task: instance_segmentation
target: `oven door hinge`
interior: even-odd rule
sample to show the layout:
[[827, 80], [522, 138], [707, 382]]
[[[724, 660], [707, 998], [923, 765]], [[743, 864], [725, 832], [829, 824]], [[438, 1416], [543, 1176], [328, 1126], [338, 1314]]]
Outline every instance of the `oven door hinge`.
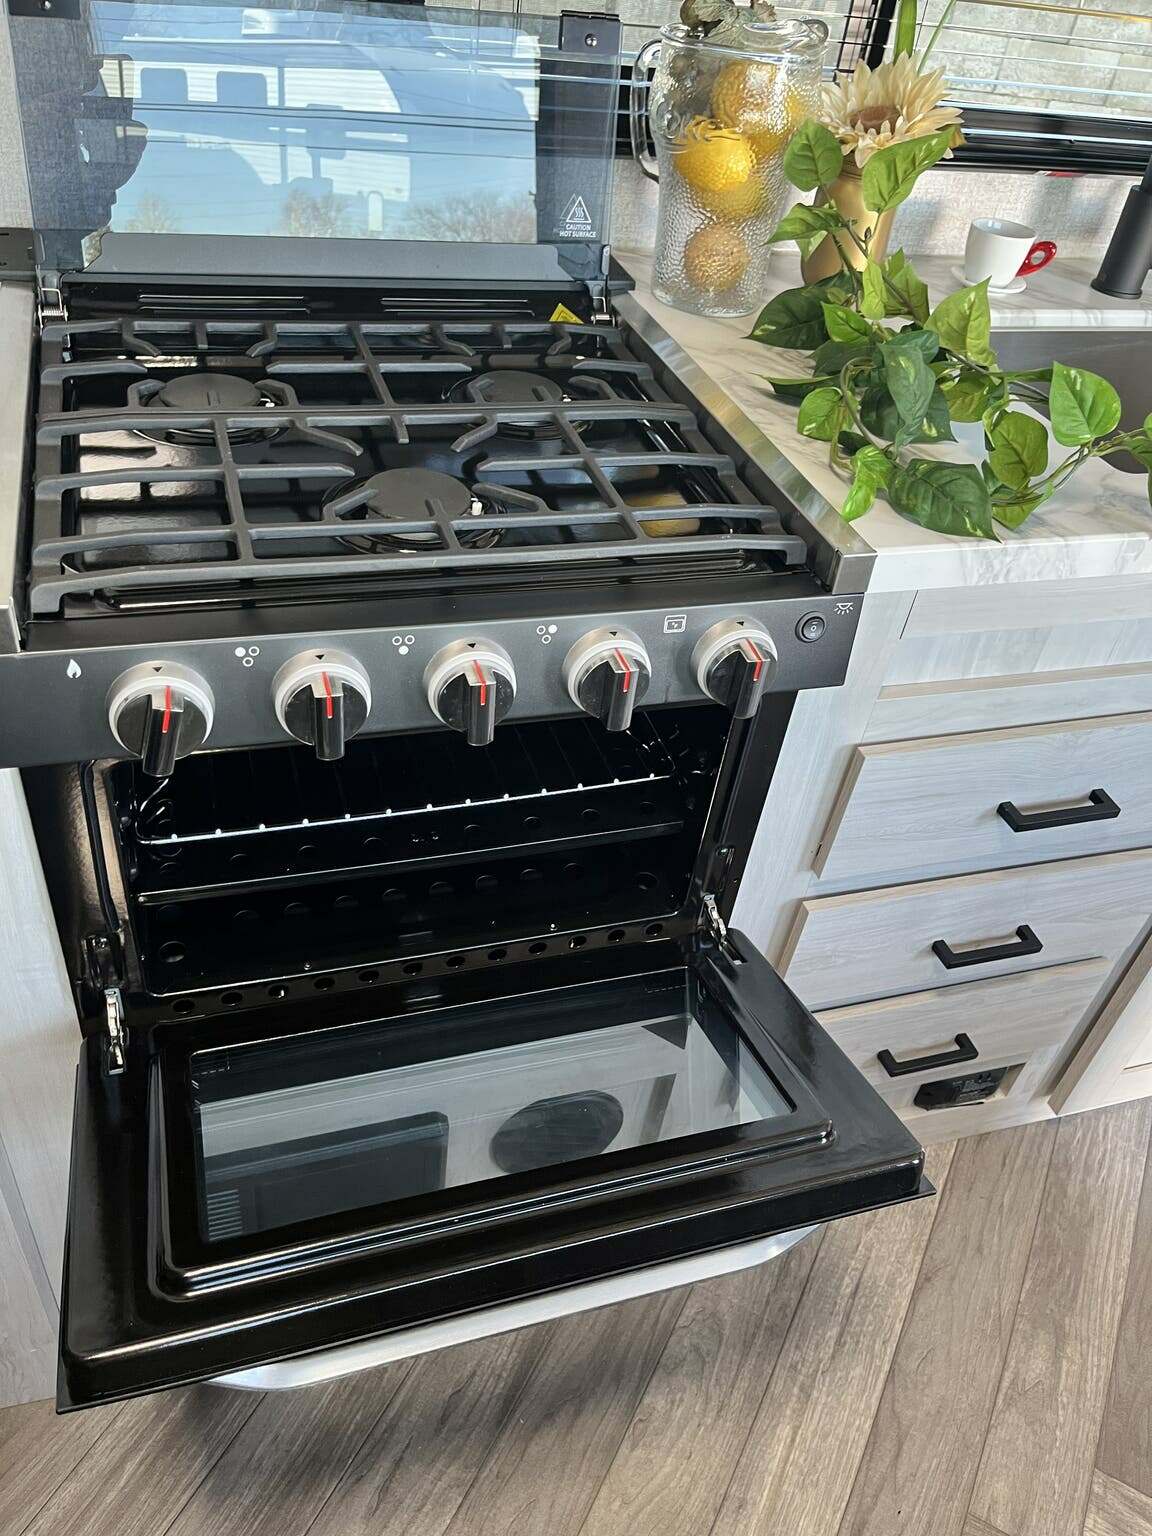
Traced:
[[735, 948], [729, 944], [728, 928], [719, 910], [715, 896], [709, 892], [704, 892], [702, 899], [703, 926], [707, 934], [723, 952], [733, 959], [739, 958]]
[[105, 1070], [110, 1075], [122, 1074], [126, 1065], [127, 1043], [124, 1021], [124, 1011], [122, 995], [118, 987], [107, 987], [104, 991], [105, 1023]]
[[44, 269], [39, 275], [37, 301], [38, 314], [41, 325], [47, 322], [63, 320], [68, 317], [63, 297], [60, 273]]
[[89, 982], [102, 998], [104, 1059], [105, 1071], [112, 1076], [126, 1070], [127, 1040], [119, 960], [120, 948], [118, 940], [106, 933], [89, 934], [85, 941], [85, 955]]

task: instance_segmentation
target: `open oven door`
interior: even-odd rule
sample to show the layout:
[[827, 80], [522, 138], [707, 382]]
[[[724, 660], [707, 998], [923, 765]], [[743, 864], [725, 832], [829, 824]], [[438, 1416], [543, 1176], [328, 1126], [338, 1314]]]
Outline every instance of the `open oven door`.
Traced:
[[229, 1019], [186, 1020], [129, 1034], [126, 1067], [111, 1071], [107, 1040], [88, 1037], [79, 1064], [62, 1319], [59, 1406], [71, 1409], [215, 1376], [267, 1386], [273, 1362], [296, 1361], [295, 1381], [312, 1379], [728, 1268], [787, 1246], [773, 1236], [928, 1193], [920, 1146], [743, 936], [726, 937], [607, 948], [522, 970], [522, 980], [556, 979], [546, 990], [512, 990], [513, 970], [459, 975], [432, 1001], [377, 987], [351, 1004], [321, 1001], [304, 1016], [282, 1004]]

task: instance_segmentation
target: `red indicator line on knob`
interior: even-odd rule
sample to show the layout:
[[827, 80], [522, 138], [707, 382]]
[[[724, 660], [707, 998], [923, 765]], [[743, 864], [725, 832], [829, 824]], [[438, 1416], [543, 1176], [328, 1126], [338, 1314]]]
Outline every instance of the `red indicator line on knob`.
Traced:
[[326, 717], [331, 720], [334, 715], [334, 707], [333, 694], [328, 673], [326, 671], [321, 673], [321, 677], [326, 697]]
[[473, 663], [475, 674], [480, 690], [480, 706], [483, 708], [486, 704], [487, 686], [487, 682], [481, 665], [477, 660]]
[[166, 686], [164, 698], [164, 713], [162, 723], [162, 734], [169, 734], [172, 715], [172, 691], [171, 686]]
[[621, 666], [624, 674], [622, 691], [625, 693], [629, 692], [631, 681], [633, 674], [633, 669], [621, 649], [615, 648], [615, 655]]
[[754, 661], [753, 683], [758, 682], [762, 673], [764, 658], [758, 647], [750, 641], [744, 641], [745, 651]]

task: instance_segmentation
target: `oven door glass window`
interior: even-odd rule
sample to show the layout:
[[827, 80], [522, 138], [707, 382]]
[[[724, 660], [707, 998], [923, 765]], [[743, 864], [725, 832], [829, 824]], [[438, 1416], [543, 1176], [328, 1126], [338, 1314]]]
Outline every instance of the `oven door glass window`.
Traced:
[[574, 964], [564, 985], [508, 993], [510, 977], [487, 972], [446, 985], [436, 1005], [406, 1010], [403, 989], [178, 1023], [135, 1036], [126, 1071], [109, 1076], [99, 1036], [85, 1039], [78, 1078], [61, 1342], [61, 1405], [75, 1408], [406, 1329], [832, 1219], [921, 1194], [923, 1154], [912, 1136], [753, 948], [730, 933], [731, 953], [664, 942], [635, 957], [613, 952]]
[[[788, 1117], [795, 1109], [732, 1021], [704, 1006], [692, 1010], [683, 987], [651, 995], [646, 1015], [589, 1029], [555, 1032], [544, 1017], [539, 1038], [519, 1039], [506, 1021], [488, 1048], [390, 1064], [387, 1034], [364, 1028], [336, 1032], [304, 1049], [280, 1040], [193, 1055], [191, 1086], [198, 1157], [201, 1235], [208, 1243], [279, 1229], [296, 1223], [527, 1174], [558, 1173], [609, 1154], [650, 1152], [664, 1144]], [[396, 1053], [410, 1055], [412, 1043], [397, 1034]]]

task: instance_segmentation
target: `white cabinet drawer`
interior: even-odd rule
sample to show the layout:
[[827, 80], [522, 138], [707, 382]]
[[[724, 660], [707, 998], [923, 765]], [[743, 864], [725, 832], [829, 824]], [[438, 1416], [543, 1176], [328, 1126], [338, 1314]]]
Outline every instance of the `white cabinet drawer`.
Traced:
[[[873, 1086], [895, 1107], [910, 1108], [918, 1088], [925, 1082], [1002, 1066], [1012, 1069], [1012, 1081], [1004, 1085], [1000, 1096], [1029, 1097], [1052, 1086], [1059, 1054], [1076, 1033], [1113, 968], [1110, 960], [1092, 960], [821, 1011], [816, 1017]], [[966, 1054], [957, 1045], [958, 1036], [966, 1038], [978, 1054], [956, 1064], [930, 1065], [918, 1071], [908, 1071], [909, 1063], [929, 1057]], [[887, 1068], [881, 1060], [881, 1052], [891, 1053]]]
[[[791, 986], [812, 1010], [1046, 967], [1073, 960], [1117, 957], [1143, 929], [1152, 910], [1152, 850], [1135, 850], [802, 901], [778, 967]], [[1022, 928], [1032, 930], [1038, 949], [1017, 932]], [[996, 946], [994, 955], [973, 959], [973, 952]]]
[[895, 879], [1008, 866], [1152, 845], [1152, 712], [862, 746], [857, 751], [814, 862], [817, 873], [831, 884], [887, 883]]

